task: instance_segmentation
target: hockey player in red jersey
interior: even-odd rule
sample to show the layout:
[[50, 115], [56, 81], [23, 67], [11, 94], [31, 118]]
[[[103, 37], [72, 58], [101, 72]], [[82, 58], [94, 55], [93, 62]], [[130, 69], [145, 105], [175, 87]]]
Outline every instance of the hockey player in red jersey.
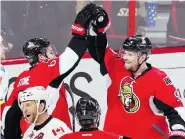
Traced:
[[45, 139], [50, 139], [48, 138], [54, 139], [58, 139], [62, 136], [68, 133], [70, 133], [72, 132], [66, 124], [62, 121], [56, 118], [49, 115], [47, 109], [48, 111], [48, 107], [49, 93], [45, 88], [41, 86], [37, 86], [26, 89], [20, 92], [18, 96], [18, 103], [20, 108], [23, 113], [23, 118], [24, 116], [25, 121], [31, 124], [27, 130], [26, 131], [23, 138], [26, 139], [34, 138]]
[[[139, 35], [135, 35], [127, 38], [124, 42], [122, 46], [118, 55], [107, 45], [107, 39], [106, 34], [100, 33], [101, 28], [105, 28], [109, 21], [106, 11], [103, 8], [99, 7], [99, 12], [93, 20], [92, 25], [94, 31], [90, 34], [95, 36], [96, 45], [89, 45], [89, 51], [94, 59], [100, 64], [100, 70], [103, 75], [108, 74], [111, 79], [111, 84], [108, 89], [107, 100], [108, 109], [106, 115], [104, 130], [110, 132], [130, 137], [134, 139], [164, 139], [164, 137], [171, 139], [185, 139], [185, 110], [182, 103], [176, 96], [176, 90], [167, 74], [159, 69], [154, 67], [150, 64], [146, 62], [151, 52], [152, 46], [149, 38]], [[99, 20], [101, 16], [101, 20]]]
[[79, 132], [75, 132], [68, 134], [66, 134], [59, 139], [63, 139], [100, 139], [130, 139], [128, 138], [117, 135], [104, 131], [99, 130], [98, 128], [100, 120], [101, 111], [100, 107], [98, 103], [95, 99], [87, 97], [85, 97], [79, 99], [76, 105], [76, 117], [81, 127], [80, 131]]
[[[58, 89], [64, 78], [69, 75], [78, 64], [82, 56], [85, 52], [89, 43], [89, 38], [86, 37], [87, 33], [87, 28], [89, 27], [89, 23], [92, 16], [92, 12], [96, 9], [94, 4], [89, 4], [85, 7], [78, 13], [74, 23], [72, 26], [72, 34], [73, 36], [69, 43], [67, 48], [60, 56], [55, 58], [55, 51], [51, 46], [49, 41], [43, 38], [37, 38], [31, 39], [24, 44], [23, 49], [24, 56], [28, 61], [31, 66], [28, 70], [22, 72], [17, 78], [14, 84], [14, 89], [10, 97], [6, 103], [2, 105], [1, 114], [3, 115], [2, 119], [5, 119], [5, 125], [4, 134], [6, 139], [21, 139], [20, 121], [22, 117], [22, 113], [18, 107], [17, 100], [18, 92], [34, 86], [42, 86], [50, 90], [50, 96], [48, 112], [49, 113], [63, 121], [70, 127], [71, 127], [69, 118], [67, 102], [65, 97], [65, 92], [58, 92]], [[7, 107], [11, 107], [8, 109]]]

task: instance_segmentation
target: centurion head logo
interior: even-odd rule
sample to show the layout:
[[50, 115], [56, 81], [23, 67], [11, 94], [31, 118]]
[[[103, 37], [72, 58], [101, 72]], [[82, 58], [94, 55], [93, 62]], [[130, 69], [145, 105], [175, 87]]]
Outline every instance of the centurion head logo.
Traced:
[[126, 77], [124, 78], [123, 78], [120, 84], [120, 89], [119, 93], [118, 97], [119, 96], [121, 101], [122, 101], [123, 106], [126, 112], [130, 113], [134, 113], [137, 112], [140, 106], [140, 102], [138, 97], [136, 95], [133, 90], [132, 82], [133, 84], [134, 80], [130, 77]]

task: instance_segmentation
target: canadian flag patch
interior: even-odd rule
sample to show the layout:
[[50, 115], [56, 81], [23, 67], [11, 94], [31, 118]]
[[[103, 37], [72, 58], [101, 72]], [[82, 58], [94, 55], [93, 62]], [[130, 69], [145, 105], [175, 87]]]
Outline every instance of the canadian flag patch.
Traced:
[[55, 136], [56, 136], [61, 133], [65, 131], [64, 130], [62, 127], [58, 127], [58, 128], [52, 130], [52, 131], [54, 135]]

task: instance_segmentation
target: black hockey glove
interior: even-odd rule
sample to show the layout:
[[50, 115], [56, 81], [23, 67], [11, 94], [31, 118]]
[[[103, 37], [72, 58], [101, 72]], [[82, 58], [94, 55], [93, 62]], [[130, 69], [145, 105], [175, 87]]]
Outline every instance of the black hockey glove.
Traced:
[[91, 23], [92, 27], [93, 25], [93, 30], [97, 35], [105, 33], [108, 28], [110, 27], [111, 23], [109, 20], [108, 14], [107, 13], [103, 8], [98, 6], [95, 13], [94, 13], [92, 22]]
[[93, 14], [97, 8], [98, 7], [94, 4], [90, 3], [91, 4], [87, 4], [77, 15], [74, 23], [71, 27], [72, 33], [73, 36], [82, 37], [84, 37], [88, 35], [88, 33], [87, 29], [89, 28], [89, 24], [92, 18]]
[[181, 130], [176, 130], [178, 131], [174, 131], [170, 132], [170, 136], [169, 139], [185, 139], [185, 131]]

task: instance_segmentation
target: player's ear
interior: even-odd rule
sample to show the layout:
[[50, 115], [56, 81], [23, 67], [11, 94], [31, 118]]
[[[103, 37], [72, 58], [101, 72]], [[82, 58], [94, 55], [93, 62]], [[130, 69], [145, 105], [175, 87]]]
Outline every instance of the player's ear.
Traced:
[[38, 111], [39, 111], [39, 113], [43, 112], [43, 111], [45, 108], [45, 104], [44, 103], [40, 103]]
[[141, 56], [139, 60], [140, 64], [147, 58], [147, 55], [145, 54], [141, 54]]
[[45, 61], [46, 59], [46, 57], [41, 54], [39, 54], [38, 57], [39, 61]]

